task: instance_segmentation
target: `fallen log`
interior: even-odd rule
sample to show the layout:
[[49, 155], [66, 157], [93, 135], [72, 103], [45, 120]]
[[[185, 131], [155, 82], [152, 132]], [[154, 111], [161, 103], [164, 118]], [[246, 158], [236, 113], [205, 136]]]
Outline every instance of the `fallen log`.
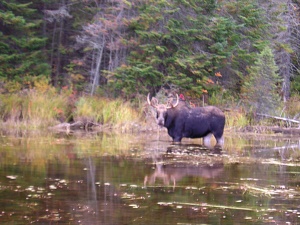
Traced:
[[68, 122], [61, 123], [52, 127], [49, 127], [49, 129], [62, 132], [66, 132], [69, 133], [70, 131], [77, 130], [84, 130], [86, 131], [92, 127], [99, 127], [102, 125], [100, 124], [95, 123], [91, 122], [87, 122], [77, 121], [73, 123], [66, 123]]
[[300, 135], [300, 129], [298, 128], [283, 128], [277, 127], [279, 128], [274, 128], [271, 130], [275, 133], [289, 134], [294, 135]]
[[300, 121], [292, 119], [281, 117], [268, 115], [266, 114], [257, 113], [256, 115], [257, 115], [261, 116], [275, 119], [280, 120], [286, 121], [288, 122], [300, 124]]

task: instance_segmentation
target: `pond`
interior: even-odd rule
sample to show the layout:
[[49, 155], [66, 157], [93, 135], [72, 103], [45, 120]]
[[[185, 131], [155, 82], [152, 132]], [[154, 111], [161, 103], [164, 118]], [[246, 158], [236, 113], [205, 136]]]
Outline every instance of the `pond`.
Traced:
[[207, 148], [201, 145], [201, 141], [185, 139], [181, 145], [174, 145], [165, 132], [149, 134], [95, 134], [87, 133], [83, 135], [49, 134], [0, 134], [0, 224], [99, 224], [103, 225], [168, 224], [188, 225], [202, 224], [300, 224], [300, 143], [298, 137], [280, 135], [244, 134], [226, 134], [224, 148]]

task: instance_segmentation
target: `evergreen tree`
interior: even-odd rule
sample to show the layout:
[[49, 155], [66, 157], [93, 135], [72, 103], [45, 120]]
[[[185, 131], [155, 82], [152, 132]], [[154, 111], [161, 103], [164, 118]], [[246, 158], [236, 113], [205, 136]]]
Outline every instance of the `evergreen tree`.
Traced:
[[36, 13], [36, 10], [32, 8], [32, 3], [21, 3], [24, 1], [10, 0], [4, 0], [0, 2], [0, 74], [0, 78], [6, 80], [14, 80], [24, 84], [24, 77], [30, 79], [31, 76], [48, 76], [50, 71], [45, 52], [42, 50], [46, 43], [46, 38], [42, 37], [39, 33], [42, 22]]
[[280, 98], [278, 92], [278, 84], [280, 81], [279, 76], [277, 73], [278, 69], [275, 63], [274, 58], [272, 51], [268, 46], [258, 55], [254, 66], [249, 68], [249, 74], [248, 81], [244, 83], [243, 90], [242, 94], [244, 101], [253, 112], [256, 113], [274, 114], [280, 105]]
[[[267, 43], [265, 37], [267, 33], [265, 20], [260, 18], [261, 12], [254, 0], [228, 1], [203, 1], [197, 0], [175, 1], [163, 0], [161, 1], [147, 1], [138, 8], [140, 16], [134, 21], [130, 25], [138, 43], [127, 59], [126, 65], [113, 72], [117, 87], [135, 93], [137, 89], [143, 92], [148, 89], [155, 93], [161, 86], [170, 86], [175, 85], [183, 91], [187, 91], [194, 95], [199, 96], [208, 89], [209, 93], [218, 87], [214, 84], [219, 80], [214, 74], [222, 74], [224, 82], [222, 84], [234, 91], [240, 91], [240, 85], [247, 73], [245, 68], [254, 63], [257, 51], [262, 50]], [[140, 72], [144, 68], [151, 68], [151, 72], [146, 75]]]

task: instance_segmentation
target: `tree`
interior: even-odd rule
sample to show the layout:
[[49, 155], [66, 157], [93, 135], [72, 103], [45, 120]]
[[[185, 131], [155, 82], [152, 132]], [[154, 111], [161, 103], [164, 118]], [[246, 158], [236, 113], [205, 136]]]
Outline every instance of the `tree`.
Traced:
[[110, 0], [97, 3], [97, 11], [91, 22], [83, 26], [83, 33], [77, 38], [77, 42], [84, 48], [85, 54], [84, 59], [85, 65], [89, 67], [89, 74], [90, 84], [88, 88], [90, 93], [94, 94], [96, 89], [100, 83], [106, 83], [106, 79], [105, 74], [109, 74], [124, 63], [127, 53], [126, 51], [128, 47], [135, 43], [133, 40], [123, 38], [126, 34], [127, 27], [135, 13], [131, 13], [131, 3], [125, 0]]
[[249, 68], [249, 74], [248, 81], [245, 82], [242, 89], [242, 96], [245, 103], [250, 108], [252, 112], [257, 113], [274, 114], [280, 105], [280, 98], [277, 86], [280, 81], [279, 75], [277, 73], [278, 69], [275, 63], [274, 56], [272, 52], [271, 48], [267, 47], [258, 55], [254, 66]]
[[[261, 11], [255, 1], [244, 0], [240, 1], [202, 1], [198, 0], [176, 1], [164, 0], [160, 1], [140, 1], [138, 9], [139, 18], [130, 24], [135, 38], [138, 44], [132, 50], [124, 66], [112, 73], [118, 88], [134, 93], [140, 90], [143, 94], [147, 89], [155, 93], [163, 86], [170, 86], [175, 85], [183, 91], [187, 91], [195, 96], [199, 96], [208, 90], [209, 93], [219, 89], [215, 83], [218, 78], [214, 74], [222, 74], [223, 85], [236, 92], [240, 92], [240, 85], [247, 74], [246, 67], [254, 63], [257, 52], [263, 49], [268, 42], [266, 38], [266, 21], [261, 19]], [[151, 68], [151, 73], [146, 74], [138, 72], [146, 68]], [[139, 82], [135, 86], [135, 81]]]
[[46, 38], [41, 35], [40, 29], [42, 22], [41, 18], [37, 16], [36, 11], [32, 6], [32, 3], [20, 3], [21, 1], [14, 0], [6, 1], [5, 0], [0, 2], [0, 58], [0, 77], [6, 81], [11, 80], [17, 81], [21, 84], [27, 84], [24, 80], [24, 78], [31, 79], [31, 77], [40, 76], [48, 76], [50, 71], [45, 53], [43, 49], [46, 44]]
[[265, 16], [269, 24], [270, 29], [273, 34], [270, 39], [270, 41], [274, 50], [275, 60], [279, 70], [279, 74], [283, 80], [281, 90], [284, 103], [289, 99], [290, 95], [290, 83], [293, 72], [300, 65], [293, 64], [293, 55], [297, 57], [299, 49], [298, 48], [298, 38], [296, 35], [298, 32], [298, 23], [295, 14], [296, 10], [294, 5], [291, 0], [274, 0], [262, 3], [262, 7], [265, 11]]
[[68, 59], [64, 59], [63, 55], [66, 55], [69, 46], [67, 44], [70, 39], [70, 35], [66, 28], [71, 22], [67, 23], [67, 20], [72, 18], [69, 12], [68, 0], [60, 0], [58, 1], [51, 1], [52, 5], [50, 9], [48, 5], [49, 4], [45, 4], [44, 14], [44, 18], [48, 23], [48, 27], [50, 27], [48, 35], [51, 42], [49, 47], [50, 51], [49, 62], [52, 68], [51, 74], [51, 78], [52, 84], [57, 87], [66, 83], [66, 78], [61, 75], [64, 74], [64, 67], [68, 63]]

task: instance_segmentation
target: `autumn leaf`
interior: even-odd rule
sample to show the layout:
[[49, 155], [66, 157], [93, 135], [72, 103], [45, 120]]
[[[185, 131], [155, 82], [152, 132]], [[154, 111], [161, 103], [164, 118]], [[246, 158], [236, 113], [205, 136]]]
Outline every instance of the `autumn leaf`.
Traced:
[[220, 72], [216, 72], [215, 75], [215, 76], [220, 77], [222, 77], [222, 74]]
[[209, 84], [214, 84], [214, 81], [210, 79], [209, 78], [206, 82]]

